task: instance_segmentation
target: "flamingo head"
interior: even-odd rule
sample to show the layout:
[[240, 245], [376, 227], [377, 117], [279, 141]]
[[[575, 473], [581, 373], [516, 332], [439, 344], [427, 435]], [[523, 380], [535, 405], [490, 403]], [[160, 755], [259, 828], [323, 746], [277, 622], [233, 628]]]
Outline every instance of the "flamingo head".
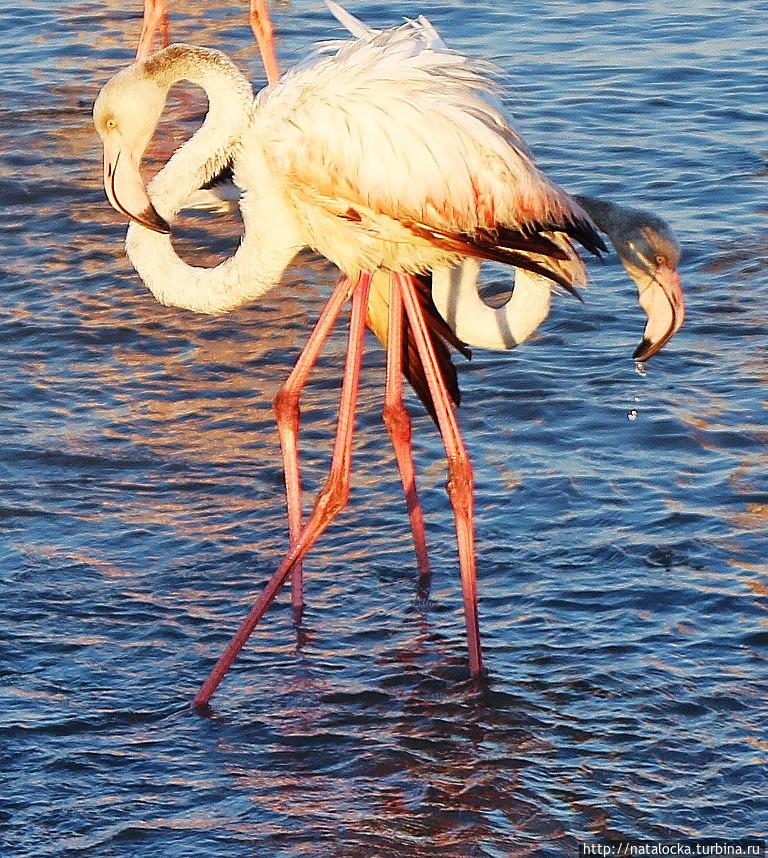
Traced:
[[638, 216], [629, 220], [623, 236], [612, 236], [620, 260], [636, 284], [639, 294], [639, 302], [647, 316], [643, 337], [633, 356], [637, 361], [644, 361], [656, 354], [674, 335], [682, 326], [685, 315], [685, 306], [678, 266], [681, 255], [680, 247], [671, 229], [666, 222], [646, 212], [632, 212]]
[[139, 170], [140, 162], [156, 128], [165, 103], [167, 91], [145, 73], [142, 62], [127, 67], [117, 74], [103, 87], [96, 100], [93, 113], [95, 127], [102, 141], [104, 150], [104, 184], [107, 197], [112, 206], [123, 215], [151, 230], [162, 233], [170, 233], [170, 226], [157, 212], [149, 198]]

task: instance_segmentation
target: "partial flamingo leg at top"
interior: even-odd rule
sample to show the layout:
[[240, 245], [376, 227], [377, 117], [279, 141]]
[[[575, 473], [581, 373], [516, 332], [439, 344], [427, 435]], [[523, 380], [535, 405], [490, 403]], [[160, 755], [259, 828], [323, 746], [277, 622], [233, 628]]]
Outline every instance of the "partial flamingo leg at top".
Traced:
[[136, 54], [136, 62], [146, 59], [151, 53], [155, 36], [159, 31], [163, 48], [169, 45], [168, 5], [167, 0], [144, 0], [143, 24]]
[[[258, 44], [268, 83], [273, 86], [280, 77], [279, 65], [277, 60], [273, 26], [271, 20], [267, 0], [250, 0], [249, 22]], [[136, 54], [136, 62], [145, 59], [152, 53], [154, 38], [159, 31], [163, 47], [170, 45], [168, 18], [168, 0], [144, 0], [143, 24]]]
[[274, 85], [279, 80], [280, 74], [279, 64], [277, 60], [274, 36], [274, 31], [268, 5], [268, 0], [251, 0], [249, 18], [252, 30], [259, 46], [262, 60], [269, 85]]

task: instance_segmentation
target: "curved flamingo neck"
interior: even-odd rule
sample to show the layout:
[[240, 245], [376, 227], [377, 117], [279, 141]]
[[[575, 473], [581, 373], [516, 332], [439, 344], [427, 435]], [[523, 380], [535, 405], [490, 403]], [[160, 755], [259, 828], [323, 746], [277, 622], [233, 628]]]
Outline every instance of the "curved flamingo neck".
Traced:
[[459, 267], [437, 268], [432, 273], [432, 296], [437, 309], [459, 338], [468, 345], [493, 350], [509, 350], [527, 340], [548, 316], [551, 300], [551, 283], [545, 278], [516, 269], [514, 291], [504, 306], [497, 308], [490, 307], [478, 296], [477, 285], [480, 263], [476, 258], [466, 258]]
[[205, 91], [209, 104], [204, 122], [194, 135], [174, 153], [164, 168], [153, 178], [148, 187], [154, 206], [169, 223], [191, 194], [216, 175], [231, 161], [245, 130], [251, 121], [254, 97], [251, 85], [235, 66], [214, 52], [192, 46], [174, 45], [152, 57], [144, 64], [145, 72], [167, 93], [173, 84], [185, 80], [199, 86]]
[[214, 268], [203, 268], [189, 265], [176, 254], [169, 236], [151, 231], [136, 223], [129, 224], [126, 240], [127, 254], [144, 282], [161, 303], [205, 313], [221, 313], [260, 296], [277, 284], [284, 270], [301, 245], [294, 220], [269, 170], [257, 141], [249, 140], [248, 155], [243, 166], [238, 161], [243, 137], [251, 123], [254, 107], [253, 88], [233, 65], [216, 53], [188, 46], [174, 45], [145, 61], [145, 71], [167, 92], [175, 82], [187, 80], [203, 88], [209, 100], [209, 110], [201, 127], [174, 155], [149, 184], [148, 191], [155, 209], [170, 223], [192, 193], [235, 160], [237, 181], [242, 176], [241, 186], [258, 189], [246, 195], [243, 210], [245, 234], [235, 254]]

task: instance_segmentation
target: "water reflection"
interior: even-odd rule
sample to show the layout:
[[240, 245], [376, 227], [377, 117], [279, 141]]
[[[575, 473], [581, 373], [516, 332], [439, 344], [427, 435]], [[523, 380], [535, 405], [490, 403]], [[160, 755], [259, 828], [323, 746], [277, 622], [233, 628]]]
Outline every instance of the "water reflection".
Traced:
[[[427, 417], [415, 417], [418, 471], [435, 574], [429, 594], [419, 594], [401, 490], [380, 420], [383, 361], [375, 342], [366, 357], [351, 505], [307, 561], [307, 610], [302, 627], [294, 628], [285, 593], [266, 617], [206, 719], [189, 712], [186, 703], [287, 545], [282, 479], [271, 405], [335, 279], [331, 268], [307, 254], [265, 300], [217, 320], [158, 306], [123, 256], [124, 227], [103, 199], [100, 152], [89, 114], [98, 89], [133, 53], [140, 26], [140, 5], [97, 0], [52, 5], [37, 1], [0, 9], [0, 44], [6, 57], [0, 138], [3, 302], [0, 308], [0, 589], [2, 593], [0, 759], [6, 779], [0, 817], [7, 854], [211, 855], [566, 855], [586, 836], [766, 835], [764, 709], [766, 690], [766, 398], [763, 65], [764, 18], [755, 2], [699, 8], [611, 2], [468, 11], [463, 2], [421, 6], [454, 44], [491, 58], [507, 71], [504, 97], [547, 172], [567, 186], [660, 212], [675, 225], [683, 244], [690, 317], [680, 337], [639, 375], [628, 357], [638, 332], [632, 290], [615, 259], [595, 271], [586, 306], [560, 301], [537, 340], [510, 356], [479, 353], [459, 370], [465, 397], [460, 416], [476, 466], [481, 619], [490, 674], [484, 686], [467, 683], [461, 605], [441, 446]], [[223, 48], [257, 81], [261, 75], [243, 3], [214, 6], [172, 0], [173, 36]], [[342, 336], [334, 338], [307, 395], [302, 438], [308, 496], [325, 477], [343, 356]], [[179, 249], [193, 263], [211, 265], [231, 251], [241, 234], [236, 217], [187, 214]], [[310, 40], [337, 32], [322, 8], [296, 1], [277, 10], [285, 62], [306, 55]], [[193, 89], [178, 90], [147, 161], [150, 174], [199, 123], [205, 100]], [[412, 10], [373, 2], [352, 9], [382, 27]]]

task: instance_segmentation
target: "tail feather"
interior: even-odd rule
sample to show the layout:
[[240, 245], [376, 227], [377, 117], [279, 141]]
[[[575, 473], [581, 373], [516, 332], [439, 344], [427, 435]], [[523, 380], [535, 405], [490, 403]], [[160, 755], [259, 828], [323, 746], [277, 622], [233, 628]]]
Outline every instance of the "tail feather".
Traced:
[[327, 7], [332, 14], [355, 38], [362, 39], [366, 39], [376, 34], [376, 31], [354, 16], [337, 3], [332, 0], [325, 0]]
[[575, 285], [584, 285], [584, 266], [566, 235], [580, 242], [589, 250], [598, 254], [605, 246], [588, 218], [583, 221], [568, 218], [558, 223], [537, 224], [532, 229], [499, 225], [492, 229], [477, 229], [471, 232], [452, 232], [409, 220], [401, 222], [414, 236], [444, 250], [463, 256], [471, 256], [507, 264], [547, 278], [579, 298]]

